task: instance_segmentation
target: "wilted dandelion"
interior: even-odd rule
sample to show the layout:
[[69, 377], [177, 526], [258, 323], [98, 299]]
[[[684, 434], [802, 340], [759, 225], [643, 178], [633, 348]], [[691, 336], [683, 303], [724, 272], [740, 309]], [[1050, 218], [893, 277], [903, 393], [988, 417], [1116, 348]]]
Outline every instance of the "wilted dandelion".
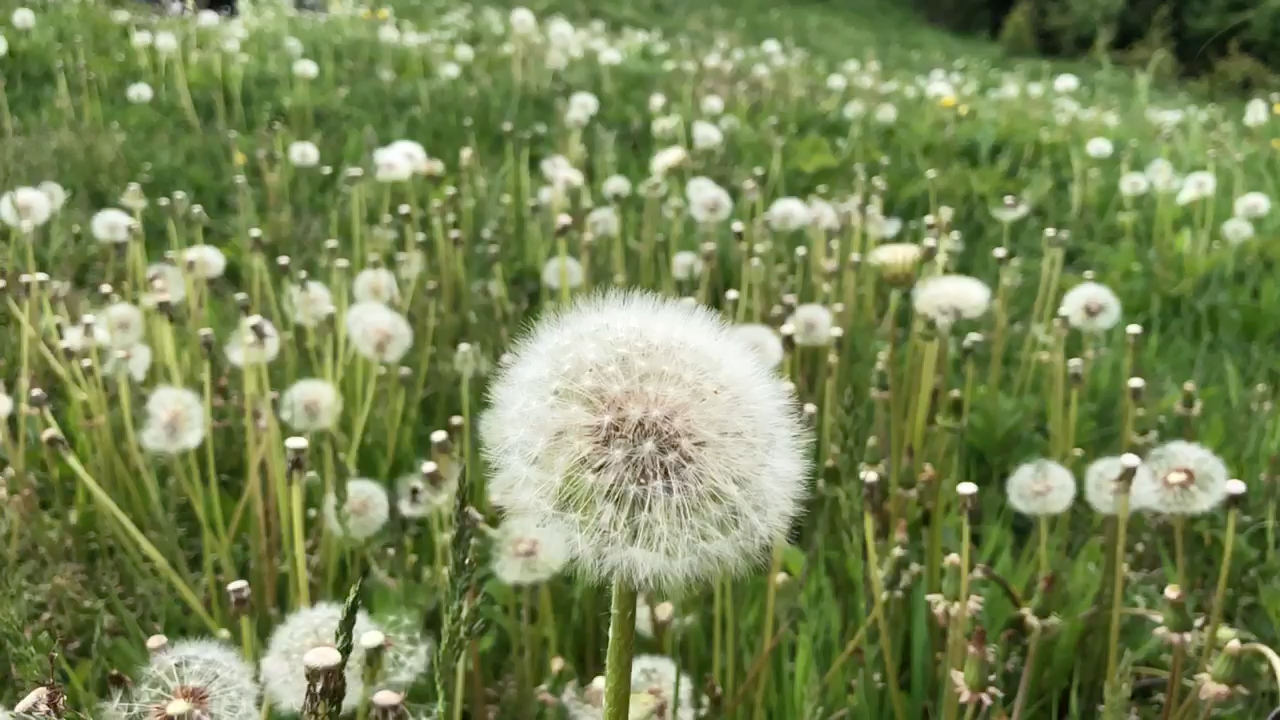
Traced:
[[545, 318], [516, 350], [514, 360], [502, 368], [491, 387], [491, 406], [480, 425], [486, 455], [495, 472], [490, 485], [493, 501], [509, 511], [564, 524], [586, 570], [598, 576], [617, 578], [639, 588], [692, 581], [742, 567], [758, 557], [789, 525], [804, 493], [805, 441], [792, 399], [748, 346], [711, 312], [642, 293], [616, 293], [584, 300], [567, 312]]
[[1074, 287], [1065, 294], [1059, 308], [1059, 315], [1064, 316], [1072, 327], [1088, 332], [1101, 332], [1111, 329], [1120, 321], [1122, 308], [1119, 299], [1111, 289], [1099, 283], [1087, 281]]
[[381, 303], [371, 302], [361, 302], [352, 305], [347, 311], [345, 320], [347, 333], [356, 351], [362, 356], [372, 361], [385, 364], [397, 364], [413, 344], [414, 334], [412, 327], [404, 316]]
[[1155, 512], [1171, 515], [1196, 515], [1211, 511], [1226, 498], [1226, 485], [1229, 475], [1226, 465], [1216, 454], [1199, 444], [1180, 440], [1175, 440], [1152, 450], [1144, 462], [1151, 473], [1135, 477], [1132, 490], [1135, 503], [1139, 506]]
[[[307, 691], [307, 683], [303, 656], [315, 648], [336, 647], [336, 635], [344, 607], [335, 603], [321, 603], [311, 607], [300, 609], [289, 615], [274, 629], [261, 660], [260, 675], [265, 697], [273, 707], [281, 711], [297, 713], [302, 709]], [[344, 674], [346, 683], [343, 705], [344, 712], [353, 712], [363, 694], [364, 648], [356, 642], [348, 659]], [[359, 637], [378, 628], [364, 611], [357, 614], [352, 637]]]
[[516, 586], [535, 584], [547, 581], [560, 572], [570, 558], [569, 540], [560, 528], [528, 519], [515, 516], [504, 521], [498, 529], [493, 551], [492, 566], [495, 577], [505, 584]]
[[329, 492], [324, 499], [324, 514], [327, 527], [335, 536], [360, 541], [373, 537], [386, 525], [390, 515], [390, 499], [385, 489], [380, 482], [364, 478], [354, 478], [346, 482], [346, 499], [339, 509], [337, 495]]
[[196, 393], [184, 388], [162, 385], [152, 390], [145, 407], [146, 419], [139, 437], [140, 444], [148, 451], [161, 454], [176, 454], [196, 449], [202, 443], [206, 430], [206, 418], [202, 398]]
[[279, 414], [282, 421], [294, 430], [301, 432], [312, 432], [328, 430], [334, 426], [341, 411], [343, 403], [341, 395], [331, 382], [320, 379], [309, 378], [297, 381], [280, 396]]

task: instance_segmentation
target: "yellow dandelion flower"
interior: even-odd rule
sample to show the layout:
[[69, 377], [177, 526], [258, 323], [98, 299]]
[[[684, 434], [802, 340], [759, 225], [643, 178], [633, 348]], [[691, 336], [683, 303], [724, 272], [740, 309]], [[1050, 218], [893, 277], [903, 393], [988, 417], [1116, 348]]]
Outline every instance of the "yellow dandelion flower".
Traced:
[[1273, 138], [1270, 143], [1273, 149], [1280, 150], [1280, 138]]
[[1280, 102], [1272, 104], [1272, 110], [1273, 114], [1280, 115]]
[[247, 161], [247, 157], [242, 151], [236, 150], [233, 156], [233, 162], [237, 167], [244, 166]]
[[949, 95], [941, 97], [938, 104], [944, 108], [954, 108], [957, 104], [957, 100], [955, 96]]
[[367, 8], [362, 8], [360, 12], [361, 18], [367, 20], [373, 17], [371, 10]]
[[378, 20], [387, 20], [390, 16], [390, 11], [386, 8], [379, 8], [376, 13]]

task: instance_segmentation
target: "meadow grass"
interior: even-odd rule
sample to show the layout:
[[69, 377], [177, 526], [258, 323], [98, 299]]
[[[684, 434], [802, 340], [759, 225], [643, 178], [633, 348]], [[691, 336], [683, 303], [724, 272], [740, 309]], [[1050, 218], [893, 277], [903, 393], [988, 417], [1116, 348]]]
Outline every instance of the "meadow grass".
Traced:
[[[920, 29], [893, 7], [853, 17], [823, 6], [547, 5], [529, 30], [510, 8], [413, 3], [308, 14], [247, 5], [241, 18], [161, 17], [145, 7], [4, 1], [0, 67], [0, 379], [0, 707], [26, 703], [19, 716], [241, 717], [244, 707], [176, 696], [172, 656], [208, 649], [182, 640], [210, 636], [256, 665], [269, 714], [388, 716], [601, 718], [611, 591], [580, 575], [557, 539], [503, 519], [478, 429], [490, 380], [534, 320], [604, 287], [640, 287], [710, 307], [734, 325], [765, 324], [758, 351], [794, 389], [814, 442], [805, 513], [755, 571], [646, 595], [611, 614], [637, 614], [631, 718], [1260, 718], [1277, 705], [1279, 592], [1274, 577], [1280, 440], [1273, 361], [1280, 334], [1273, 214], [1277, 144], [1270, 100], [1204, 106], [1137, 73], [1111, 68], [1065, 75], [1061, 66], [1001, 59], [988, 46]], [[259, 697], [225, 662], [208, 685]], [[309, 656], [328, 642], [346, 665]], [[1143, 465], [1091, 465], [1130, 452]]]

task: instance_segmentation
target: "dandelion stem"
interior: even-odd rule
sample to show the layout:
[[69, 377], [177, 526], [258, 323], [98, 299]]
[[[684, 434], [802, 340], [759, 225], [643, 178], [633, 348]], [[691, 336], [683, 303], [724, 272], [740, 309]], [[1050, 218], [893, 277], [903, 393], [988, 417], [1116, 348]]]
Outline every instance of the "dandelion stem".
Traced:
[[1029, 635], [1027, 653], [1020, 679], [1010, 720], [1020, 720], [1025, 707], [1030, 687], [1036, 653], [1040, 638], [1040, 630], [1037, 628]]
[[1233, 505], [1228, 512], [1224, 538], [1224, 546], [1214, 598], [1210, 613], [1210, 617], [1199, 664], [1202, 668], [1208, 665], [1211, 652], [1214, 647], [1218, 627], [1222, 619], [1234, 543], [1234, 539], [1239, 513], [1239, 509]]
[[371, 367], [369, 379], [365, 391], [361, 409], [352, 432], [351, 442], [348, 448], [346, 461], [350, 472], [355, 473], [357, 468], [357, 463], [360, 446], [365, 426], [372, 408], [379, 373], [377, 367]]
[[[766, 580], [765, 612], [763, 625], [762, 656], [768, 652], [773, 635], [773, 629], [776, 607], [776, 597], [777, 585], [775, 579], [781, 568], [783, 543], [779, 542], [775, 546], [772, 553], [769, 571]], [[764, 717], [763, 712], [764, 697], [767, 685], [766, 681], [762, 679], [756, 687], [755, 705], [752, 717], [758, 720]]]
[[1116, 534], [1115, 539], [1111, 607], [1111, 619], [1109, 632], [1106, 683], [1118, 683], [1116, 673], [1123, 592], [1125, 562], [1124, 557], [1129, 506], [1129, 496], [1126, 488], [1116, 494]]
[[290, 485], [295, 565], [297, 577], [297, 607], [304, 608], [310, 606], [306, 551], [305, 524], [304, 518], [305, 508], [303, 477], [292, 478]]
[[613, 583], [610, 622], [610, 634], [606, 662], [604, 709], [603, 720], [628, 720], [631, 690], [631, 670], [634, 647], [636, 614], [638, 595], [637, 591], [619, 580]]
[[1048, 552], [1050, 528], [1049, 529], [1050, 516], [1042, 516], [1037, 517], [1038, 539], [1039, 573], [1040, 578], [1048, 577], [1050, 571], [1049, 550]]
[[1176, 574], [1173, 582], [1182, 587], [1186, 587], [1185, 582], [1186, 575], [1185, 568], [1184, 536], [1185, 528], [1185, 518], [1180, 515], [1173, 516], [1173, 524], [1175, 551], [1175, 570]]
[[[211, 632], [217, 633], [220, 629], [217, 623], [205, 608], [197, 595], [180, 577], [169, 562], [128, 517], [83, 466], [65, 442], [59, 446], [61, 457], [86, 488], [107, 510], [115, 519], [141, 552], [147, 556], [157, 567], [200, 620], [204, 623]], [[46, 408], [44, 412], [44, 418], [48, 426], [62, 434], [51, 412]]]
[[1161, 716], [1162, 720], [1170, 720], [1173, 716], [1173, 708], [1177, 707], [1181, 686], [1182, 666], [1186, 648], [1186, 643], [1180, 642], [1173, 647], [1170, 669], [1166, 685], [1166, 696], [1163, 710]]
[[890, 631], [884, 607], [882, 583], [879, 572], [880, 565], [876, 548], [875, 523], [869, 506], [864, 506], [864, 535], [867, 558], [867, 573], [870, 579], [874, 614], [880, 633], [882, 653], [885, 665], [885, 680], [889, 690], [890, 698], [897, 720], [906, 720], [907, 716], [899, 688], [897, 675], [898, 669], [893, 656], [893, 637]]

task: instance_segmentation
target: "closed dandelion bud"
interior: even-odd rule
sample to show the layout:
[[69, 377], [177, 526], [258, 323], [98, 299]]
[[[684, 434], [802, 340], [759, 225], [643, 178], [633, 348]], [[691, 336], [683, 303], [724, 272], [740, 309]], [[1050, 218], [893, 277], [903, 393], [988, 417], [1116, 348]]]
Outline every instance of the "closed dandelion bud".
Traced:
[[567, 664], [564, 658], [558, 655], [551, 658], [549, 665], [550, 672], [553, 677], [558, 675], [563, 672]]
[[211, 328], [205, 327], [199, 329], [197, 333], [200, 345], [202, 350], [207, 357], [212, 357], [216, 343], [216, 338], [214, 332]]
[[441, 458], [446, 458], [451, 456], [453, 451], [453, 444], [447, 430], [436, 430], [431, 433], [430, 438], [433, 457], [439, 462]]
[[1126, 384], [1127, 389], [1131, 399], [1136, 403], [1141, 402], [1146, 385], [1146, 381], [1140, 377], [1130, 377]]
[[860, 473], [860, 478], [863, 484], [863, 493], [864, 501], [870, 505], [874, 505], [878, 495], [880, 479], [880, 474], [874, 470], [865, 470]]
[[967, 481], [957, 484], [956, 491], [959, 497], [959, 503], [961, 511], [966, 513], [971, 512], [976, 508], [976, 502], [978, 490], [978, 486], [972, 482]]
[[342, 654], [335, 648], [327, 645], [313, 648], [305, 653], [302, 658], [307, 686], [305, 698], [301, 710], [302, 716], [310, 718], [331, 717], [342, 702], [346, 693]]
[[465, 418], [461, 415], [451, 415], [448, 420], [448, 432], [451, 438], [455, 438], [460, 435], [466, 423]]
[[41, 410], [47, 406], [50, 401], [46, 392], [39, 388], [34, 388], [29, 392], [28, 401], [28, 406], [33, 410], [37, 411]]
[[745, 242], [745, 234], [746, 226], [741, 220], [736, 220], [731, 223], [730, 229], [735, 242], [740, 243]]
[[965, 335], [961, 345], [963, 359], [969, 359], [977, 348], [984, 342], [985, 338], [982, 333], [976, 332], [970, 332]]
[[560, 213], [555, 219], [555, 223], [554, 230], [557, 237], [561, 237], [568, 233], [573, 228], [573, 217], [565, 213]]
[[1178, 404], [1175, 408], [1175, 413], [1181, 416], [1189, 418], [1199, 417], [1202, 407], [1202, 403], [1198, 396], [1198, 389], [1194, 382], [1188, 381], [1182, 384], [1180, 400]]
[[169, 647], [169, 640], [165, 635], [157, 634], [149, 637], [145, 644], [148, 651], [151, 655], [155, 655], [165, 652]]
[[358, 643], [365, 653], [365, 660], [364, 677], [365, 687], [369, 687], [375, 684], [382, 668], [385, 651], [387, 647], [387, 637], [381, 630], [369, 630], [361, 635], [358, 639]]
[[61, 451], [67, 448], [67, 442], [64, 436], [57, 429], [49, 428], [43, 431], [40, 437], [43, 444], [53, 450], [57, 451]]
[[227, 584], [225, 588], [230, 602], [230, 606], [233, 612], [237, 616], [244, 616], [249, 612], [251, 600], [251, 588], [247, 580], [239, 579]]
[[1067, 370], [1070, 381], [1077, 387], [1083, 383], [1084, 377], [1084, 362], [1082, 358], [1074, 357], [1067, 360]]
[[1143, 329], [1141, 325], [1134, 323], [1126, 326], [1125, 331], [1127, 342], [1132, 346], [1136, 344], [1143, 334]]
[[816, 425], [816, 421], [819, 410], [817, 405], [813, 403], [805, 403], [802, 408], [802, 417], [805, 423], [812, 427]]
[[1186, 601], [1186, 594], [1178, 584], [1170, 584], [1165, 587], [1162, 595], [1164, 602], [1162, 614], [1163, 626], [1168, 632], [1176, 634], [1178, 639], [1169, 639], [1172, 644], [1186, 639], [1185, 635], [1189, 634], [1195, 625]]

